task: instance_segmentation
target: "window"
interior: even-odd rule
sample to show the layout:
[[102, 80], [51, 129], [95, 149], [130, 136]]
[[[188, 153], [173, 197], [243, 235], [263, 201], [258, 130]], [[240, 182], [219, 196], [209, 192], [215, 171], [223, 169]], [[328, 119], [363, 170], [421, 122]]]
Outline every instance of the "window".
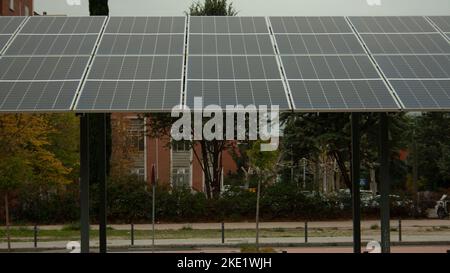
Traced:
[[129, 129], [130, 139], [132, 147], [139, 151], [140, 152], [144, 152], [145, 148], [145, 140], [144, 127], [143, 120], [141, 119], [132, 119], [130, 120]]
[[176, 141], [172, 143], [172, 148], [174, 152], [185, 152], [190, 151], [190, 143], [186, 141]]
[[173, 169], [173, 173], [172, 184], [173, 188], [189, 188], [190, 186], [190, 169], [188, 168], [175, 168]]
[[140, 179], [145, 179], [145, 168], [137, 168], [135, 169], [134, 169], [133, 173], [137, 175]]
[[14, 11], [14, 7], [15, 5], [14, 0], [10, 0], [9, 3], [9, 9], [12, 11]]

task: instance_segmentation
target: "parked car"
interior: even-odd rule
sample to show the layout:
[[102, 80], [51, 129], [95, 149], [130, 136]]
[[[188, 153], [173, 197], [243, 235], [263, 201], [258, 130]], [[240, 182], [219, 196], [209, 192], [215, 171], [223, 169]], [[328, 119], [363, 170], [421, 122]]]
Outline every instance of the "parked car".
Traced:
[[441, 219], [443, 219], [449, 216], [450, 208], [450, 198], [445, 194], [444, 194], [439, 201], [436, 202], [435, 209], [437, 216]]

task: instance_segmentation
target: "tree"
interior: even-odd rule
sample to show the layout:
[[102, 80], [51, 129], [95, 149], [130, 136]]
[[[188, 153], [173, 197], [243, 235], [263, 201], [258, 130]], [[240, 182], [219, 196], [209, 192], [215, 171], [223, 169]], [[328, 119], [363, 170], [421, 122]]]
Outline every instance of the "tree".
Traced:
[[259, 209], [261, 190], [261, 184], [263, 181], [266, 182], [273, 180], [277, 173], [277, 164], [280, 158], [280, 152], [277, 150], [269, 152], [267, 151], [261, 151], [261, 141], [254, 141], [247, 153], [249, 159], [249, 163], [250, 167], [254, 170], [257, 176], [258, 183], [257, 190], [256, 213], [256, 248], [259, 252]]
[[[205, 190], [208, 198], [217, 198], [220, 196], [222, 173], [222, 156], [224, 151], [231, 147], [229, 142], [225, 140], [215, 140], [217, 139], [209, 141], [205, 140], [194, 141], [190, 141], [189, 144], [193, 152], [196, 159], [199, 162], [203, 172], [205, 181]], [[233, 16], [237, 14], [232, 4], [228, 4], [227, 0], [205, 0], [204, 3], [198, 2], [192, 4], [186, 14], [198, 16]], [[150, 135], [154, 137], [159, 137], [169, 135], [171, 125], [175, 120], [166, 114], [152, 114], [147, 116], [147, 128], [149, 128]]]
[[189, 15], [194, 16], [233, 16], [237, 15], [237, 11], [234, 8], [232, 3], [228, 4], [227, 0], [205, 0], [204, 3], [198, 2], [194, 3], [189, 7], [189, 11], [185, 12]]
[[[16, 114], [5, 114], [0, 116], [0, 190], [3, 194], [5, 202], [6, 225], [9, 231], [9, 197], [11, 193], [27, 183], [31, 183], [41, 185], [68, 183], [66, 176], [71, 170], [63, 166], [62, 162], [56, 158], [55, 154], [48, 150], [49, 144], [48, 135], [53, 129], [44, 115]], [[8, 237], [8, 248], [10, 246]]]
[[[304, 113], [300, 114], [284, 114], [281, 119], [285, 127], [283, 140], [283, 147], [286, 151], [287, 160], [291, 160], [291, 156], [294, 162], [299, 162], [302, 158], [306, 158], [318, 165], [320, 159], [320, 155], [324, 153], [328, 156], [336, 161], [343, 180], [347, 188], [351, 189], [350, 166], [351, 153], [350, 114], [346, 113]], [[378, 139], [379, 117], [378, 113], [364, 113], [361, 117], [360, 127], [361, 133], [361, 159], [362, 165], [368, 169], [377, 167], [378, 155]], [[399, 152], [402, 148], [406, 147], [405, 134], [407, 131], [408, 120], [403, 113], [399, 114], [390, 114], [390, 125], [389, 129], [391, 158], [391, 164], [398, 164]], [[397, 168], [390, 168], [393, 170], [399, 169]]]
[[[439, 188], [446, 188], [450, 187], [450, 113], [425, 113], [420, 116], [413, 119], [415, 130], [414, 138], [417, 143], [418, 174], [420, 179], [423, 183], [426, 190], [436, 190]], [[411, 157], [415, 156], [413, 153]]]

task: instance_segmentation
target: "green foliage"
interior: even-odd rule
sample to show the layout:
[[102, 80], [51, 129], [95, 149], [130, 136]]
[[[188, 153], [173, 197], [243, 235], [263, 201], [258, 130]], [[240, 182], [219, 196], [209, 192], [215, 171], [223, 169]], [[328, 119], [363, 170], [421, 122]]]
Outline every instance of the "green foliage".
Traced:
[[16, 189], [20, 187], [21, 183], [22, 183], [31, 177], [32, 173], [30, 166], [28, 161], [22, 157], [16, 154], [6, 158], [0, 161], [0, 191], [4, 192], [8, 192]]
[[204, 3], [198, 2], [194, 3], [189, 7], [189, 11], [186, 12], [187, 15], [196, 16], [234, 16], [238, 14], [231, 2], [229, 5], [227, 0], [205, 0]]
[[250, 165], [258, 171], [263, 173], [268, 172], [272, 173], [277, 169], [275, 168], [279, 158], [279, 150], [271, 151], [261, 151], [261, 145], [265, 143], [260, 141], [256, 141], [252, 143], [251, 149], [247, 150], [247, 157], [248, 155]]
[[[450, 113], [425, 113], [421, 116], [417, 117], [413, 121], [415, 132], [414, 136], [417, 142], [417, 150], [419, 177], [424, 183], [424, 189], [429, 190], [436, 190], [439, 188], [446, 188], [450, 187]], [[411, 159], [415, 156], [413, 153]]]
[[[166, 189], [158, 186], [156, 196], [156, 222], [210, 222], [233, 221], [253, 221], [256, 207], [256, 193], [236, 187], [224, 192], [219, 199], [207, 199], [204, 193], [193, 193], [187, 189]], [[351, 218], [350, 194], [329, 195], [325, 196], [317, 193], [303, 192], [292, 183], [279, 182], [271, 185], [264, 185], [261, 190], [261, 220], [266, 221], [281, 221], [339, 219]], [[78, 189], [75, 185], [70, 185], [64, 190], [46, 195], [36, 203], [36, 191], [32, 190], [21, 193], [12, 209], [14, 220], [27, 223], [52, 224], [57, 223], [74, 223], [65, 227], [66, 230], [78, 229], [79, 215]], [[108, 222], [113, 223], [149, 223], [151, 219], [152, 204], [151, 193], [143, 181], [134, 176], [117, 180], [111, 180], [108, 184]], [[394, 198], [391, 203], [391, 216], [405, 218], [411, 215], [411, 210], [408, 203], [402, 198]], [[98, 214], [97, 190], [95, 186], [91, 195], [93, 199], [91, 215], [93, 225]], [[362, 205], [362, 211], [365, 216], [378, 217], [379, 208]]]

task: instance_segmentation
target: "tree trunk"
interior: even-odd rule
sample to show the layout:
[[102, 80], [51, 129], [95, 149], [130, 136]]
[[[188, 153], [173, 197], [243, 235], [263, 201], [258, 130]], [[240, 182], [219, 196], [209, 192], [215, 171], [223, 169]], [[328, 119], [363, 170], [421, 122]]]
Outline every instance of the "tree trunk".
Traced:
[[11, 251], [11, 244], [10, 231], [10, 227], [9, 210], [9, 206], [8, 193], [5, 193], [4, 199], [5, 203], [5, 214], [6, 224], [6, 228], [7, 244], [8, 252]]
[[348, 189], [351, 189], [352, 187], [351, 180], [346, 167], [345, 164], [344, 159], [343, 161], [342, 157], [338, 151], [334, 151], [333, 154], [334, 158], [335, 158], [343, 178], [344, 182]]
[[256, 252], [259, 252], [259, 212], [260, 200], [261, 182], [261, 178], [259, 175], [258, 178], [257, 191], [256, 210], [256, 239], [255, 243], [256, 247]]

